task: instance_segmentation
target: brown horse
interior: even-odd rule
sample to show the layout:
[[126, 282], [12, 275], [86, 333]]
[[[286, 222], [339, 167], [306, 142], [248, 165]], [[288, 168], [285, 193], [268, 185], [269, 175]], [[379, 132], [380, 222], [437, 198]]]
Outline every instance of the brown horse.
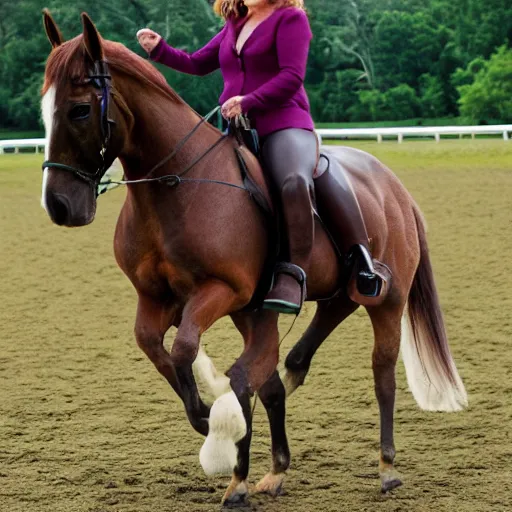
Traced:
[[[284, 386], [276, 369], [279, 357], [277, 314], [269, 310], [247, 309], [263, 274], [269, 246], [265, 217], [245, 189], [234, 150], [237, 142], [206, 123], [172, 91], [153, 66], [119, 44], [102, 40], [90, 18], [82, 14], [83, 34], [65, 43], [49, 13], [44, 15], [46, 30], [53, 47], [47, 62], [42, 102], [48, 142], [43, 181], [43, 204], [55, 224], [80, 227], [93, 221], [96, 208], [96, 184], [116, 157], [121, 160], [127, 180], [151, 179], [128, 184], [126, 200], [118, 221], [114, 242], [116, 261], [134, 285], [139, 298], [135, 329], [137, 343], [182, 399], [191, 425], [207, 438], [199, 456], [206, 473], [229, 470], [234, 475], [222, 503], [240, 502], [247, 494], [251, 424], [250, 396], [257, 393], [268, 413], [272, 439], [272, 470], [258, 483], [257, 490], [278, 494], [290, 457], [285, 431], [285, 396], [302, 384], [316, 350], [335, 328], [360, 305], [353, 301], [344, 267], [322, 225], [316, 223], [314, 255], [308, 272], [308, 300], [319, 302], [310, 326], [285, 360]], [[374, 329], [373, 371], [381, 419], [379, 471], [384, 492], [401, 484], [394, 468], [393, 416], [395, 393], [395, 367], [401, 343], [410, 388], [421, 408], [432, 410], [460, 410], [467, 402], [465, 391], [450, 354], [425, 239], [425, 228], [417, 205], [392, 172], [367, 153], [340, 147], [330, 158], [341, 163], [357, 194], [372, 242], [373, 255], [388, 266], [394, 278], [382, 303], [366, 307]], [[201, 336], [215, 321], [229, 314], [245, 340], [244, 351], [225, 375], [218, 375], [200, 345]], [[200, 399], [193, 370], [211, 387], [217, 397], [211, 409]], [[163, 347], [164, 334], [172, 325], [179, 327], [170, 353]], [[257, 160], [246, 155], [251, 172], [264, 184]], [[172, 187], [158, 179], [172, 173]], [[175, 178], [187, 171], [187, 180]], [[195, 129], [193, 136], [181, 143]]]

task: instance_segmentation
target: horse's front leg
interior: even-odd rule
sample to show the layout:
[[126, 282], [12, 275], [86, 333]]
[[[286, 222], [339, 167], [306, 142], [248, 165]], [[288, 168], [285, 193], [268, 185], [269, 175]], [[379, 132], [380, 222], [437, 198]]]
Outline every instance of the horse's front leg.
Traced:
[[235, 300], [235, 294], [225, 283], [209, 282], [198, 289], [185, 306], [175, 340], [170, 355], [163, 345], [164, 335], [173, 323], [178, 309], [176, 305], [163, 302], [147, 296], [140, 294], [137, 313], [135, 331], [137, 343], [153, 363], [159, 372], [163, 375], [183, 401], [189, 420], [196, 431], [204, 435], [208, 435], [208, 424], [209, 408], [201, 401], [192, 372], [192, 364], [197, 354], [200, 335], [216, 320], [225, 314]]
[[225, 283], [217, 280], [210, 280], [199, 287], [194, 294], [188, 301], [183, 309], [181, 321], [171, 350], [170, 357], [175, 370], [180, 387], [180, 395], [184, 403], [188, 418], [194, 428], [203, 435], [208, 435], [208, 425], [209, 409], [200, 398], [192, 367], [197, 356], [200, 344], [200, 336], [216, 321], [226, 315], [235, 307], [239, 298], [235, 291]]
[[[250, 403], [250, 396], [261, 389], [275, 371], [278, 361], [278, 343], [277, 312], [262, 310], [257, 312], [232, 314], [233, 321], [244, 337], [245, 347], [243, 353], [227, 373], [230, 381], [231, 391], [221, 395], [213, 404], [210, 416], [210, 431], [201, 451], [200, 458], [205, 472], [211, 474], [232, 471], [232, 480], [222, 500], [225, 506], [240, 505], [246, 501], [248, 493], [247, 477], [249, 470], [250, 447], [252, 432], [252, 415]], [[267, 389], [265, 396], [265, 403], [267, 407], [270, 395]], [[284, 401], [284, 389], [281, 397]], [[284, 427], [284, 409], [283, 411], [283, 429]]]

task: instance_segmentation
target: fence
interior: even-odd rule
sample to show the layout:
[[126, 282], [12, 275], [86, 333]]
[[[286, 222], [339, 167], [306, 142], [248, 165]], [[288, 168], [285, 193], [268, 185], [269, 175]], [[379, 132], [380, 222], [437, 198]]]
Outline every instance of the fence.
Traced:
[[8, 140], [0, 141], [0, 154], [5, 153], [5, 149], [11, 150], [15, 153], [19, 153], [20, 148], [34, 148], [35, 152], [38, 152], [40, 148], [44, 148], [46, 145], [46, 139], [14, 139], [12, 140]]
[[[501, 135], [505, 141], [510, 139], [509, 133], [512, 133], [512, 124], [507, 125], [471, 126], [416, 127], [382, 128], [360, 128], [338, 129], [318, 129], [317, 131], [323, 140], [374, 138], [380, 143], [384, 137], [396, 137], [399, 143], [403, 142], [404, 137], [433, 137], [438, 143], [443, 135], [457, 135], [461, 138], [465, 135], [469, 135], [473, 139], [478, 135]], [[0, 154], [4, 153], [6, 149], [19, 153], [20, 148], [32, 148], [37, 152], [46, 145], [46, 139], [18, 139], [12, 140], [0, 141]]]
[[512, 133], [512, 125], [467, 126], [451, 126], [429, 127], [367, 128], [333, 129], [319, 129], [318, 132], [323, 139], [376, 138], [380, 144], [384, 137], [396, 137], [399, 143], [403, 142], [404, 137], [433, 137], [438, 143], [443, 135], [457, 135], [461, 138], [465, 135], [470, 135], [473, 140], [476, 135], [502, 135], [504, 140], [509, 140], [509, 132]]

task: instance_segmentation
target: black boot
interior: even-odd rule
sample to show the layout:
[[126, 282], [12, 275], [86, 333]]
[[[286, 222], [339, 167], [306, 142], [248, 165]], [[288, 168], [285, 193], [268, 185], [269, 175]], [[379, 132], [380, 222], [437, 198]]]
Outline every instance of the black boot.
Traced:
[[379, 297], [383, 290], [383, 282], [384, 276], [376, 270], [370, 252], [368, 235], [360, 207], [351, 185], [343, 169], [335, 161], [331, 156], [331, 161], [327, 170], [319, 177], [315, 179], [315, 190], [318, 208], [320, 216], [329, 231], [332, 238], [341, 253], [346, 255], [346, 263], [357, 270], [356, 282], [357, 290], [362, 296], [374, 298]]

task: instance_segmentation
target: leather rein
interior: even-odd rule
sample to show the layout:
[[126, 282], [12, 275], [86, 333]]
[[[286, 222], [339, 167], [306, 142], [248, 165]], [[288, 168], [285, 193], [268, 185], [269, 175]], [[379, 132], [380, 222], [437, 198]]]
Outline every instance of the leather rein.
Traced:
[[121, 180], [117, 181], [109, 180], [102, 182], [101, 179], [107, 170], [105, 156], [111, 136], [112, 127], [116, 123], [108, 117], [111, 98], [111, 76], [109, 72], [107, 63], [103, 60], [94, 62], [94, 71], [88, 78], [95, 88], [101, 90], [101, 122], [102, 143], [100, 151], [101, 164], [93, 174], [88, 173], [78, 168], [57, 162], [45, 161], [42, 165], [43, 173], [46, 168], [53, 168], [70, 172], [92, 186], [98, 195], [98, 185], [126, 185], [163, 182], [170, 186], [175, 186], [183, 182], [198, 182], [220, 184], [248, 191], [245, 187], [230, 183], [217, 180], [205, 179], [183, 178], [183, 176], [226, 139], [229, 134], [224, 134], [211, 146], [194, 160], [180, 173], [153, 177], [154, 172], [176, 156], [186, 143], [202, 125], [220, 110], [220, 105], [216, 107], [200, 120], [195, 126], [176, 146], [173, 151], [154, 166], [144, 178], [133, 180]]

